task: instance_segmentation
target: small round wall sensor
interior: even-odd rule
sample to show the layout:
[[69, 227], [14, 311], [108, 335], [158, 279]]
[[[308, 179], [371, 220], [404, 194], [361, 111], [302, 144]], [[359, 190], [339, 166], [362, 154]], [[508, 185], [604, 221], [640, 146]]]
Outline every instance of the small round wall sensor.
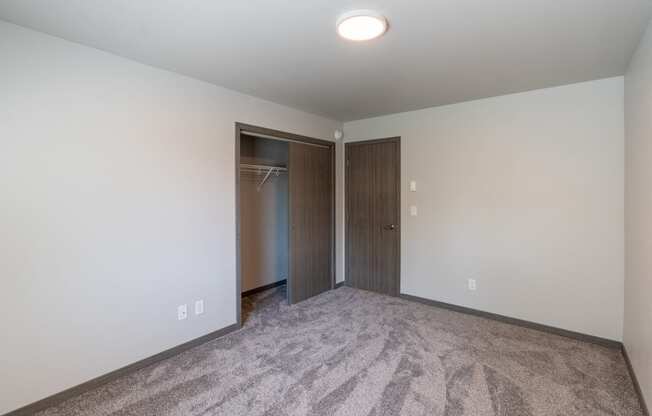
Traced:
[[334, 133], [334, 137], [336, 140], [340, 140], [343, 136], [343, 132], [341, 130], [337, 129]]

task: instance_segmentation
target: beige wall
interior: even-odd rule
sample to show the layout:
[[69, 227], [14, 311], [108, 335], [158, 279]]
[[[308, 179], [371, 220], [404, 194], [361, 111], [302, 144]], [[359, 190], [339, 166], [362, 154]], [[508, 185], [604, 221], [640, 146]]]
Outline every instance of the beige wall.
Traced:
[[[616, 340], [622, 340], [624, 252], [623, 245], [624, 210], [623, 203], [624, 184], [623, 77], [584, 83], [345, 123], [344, 128], [347, 140], [402, 136], [402, 251], [401, 284], [403, 293], [469, 307]], [[469, 277], [477, 280], [477, 292], [466, 290]], [[417, 180], [418, 192], [408, 191], [409, 180]], [[418, 205], [418, 217], [409, 216], [409, 205]]]
[[648, 29], [631, 63], [625, 78], [626, 164], [626, 261], [624, 342], [648, 405], [652, 405], [652, 213], [652, 24]]
[[[2, 281], [0, 303], [6, 312], [0, 322], [1, 345], [0, 350], [0, 414], [236, 322], [234, 122], [238, 121], [330, 140], [340, 123], [227, 90], [8, 24], [0, 22], [0, 270]], [[191, 302], [204, 298], [206, 313], [177, 322], [176, 306]]]
[[289, 245], [288, 236], [289, 217], [288, 204], [288, 174], [283, 174], [276, 177], [273, 173], [260, 190], [256, 189], [263, 176], [247, 174], [241, 176], [240, 194], [241, 198], [241, 230], [242, 248], [241, 253], [242, 265], [241, 272], [242, 284], [241, 291], [245, 291], [261, 287], [287, 278], [288, 270], [288, 249]]

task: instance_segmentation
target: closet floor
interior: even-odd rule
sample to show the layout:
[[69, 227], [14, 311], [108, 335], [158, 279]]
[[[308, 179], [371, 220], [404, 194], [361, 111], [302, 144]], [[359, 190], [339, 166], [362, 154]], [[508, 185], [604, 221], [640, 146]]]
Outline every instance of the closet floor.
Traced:
[[284, 288], [280, 287], [251, 296], [243, 302], [247, 318], [241, 330], [129, 375], [43, 412], [40, 416], [67, 415], [401, 415], [493, 415], [591, 415], [642, 415], [625, 363], [620, 351], [498, 322], [346, 287], [331, 291], [292, 306], [285, 304]]

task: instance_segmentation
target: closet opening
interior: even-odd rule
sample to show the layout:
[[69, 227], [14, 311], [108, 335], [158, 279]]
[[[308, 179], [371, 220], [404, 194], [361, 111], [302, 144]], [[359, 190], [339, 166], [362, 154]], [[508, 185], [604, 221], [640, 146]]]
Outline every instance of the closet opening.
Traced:
[[335, 185], [334, 170], [335, 152], [334, 143], [236, 122], [236, 222], [237, 282], [236, 287], [238, 324], [243, 325], [249, 319], [261, 314], [269, 314], [323, 292], [334, 288]]

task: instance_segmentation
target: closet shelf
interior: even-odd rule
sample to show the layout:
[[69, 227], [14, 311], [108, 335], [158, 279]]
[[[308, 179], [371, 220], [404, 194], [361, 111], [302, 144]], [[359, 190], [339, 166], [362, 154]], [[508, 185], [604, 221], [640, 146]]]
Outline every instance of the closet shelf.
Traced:
[[259, 193], [262, 187], [273, 173], [277, 176], [281, 173], [287, 172], [287, 168], [283, 166], [262, 165], [250, 164], [240, 164], [240, 170], [248, 172], [255, 172], [260, 174], [265, 173], [265, 175], [261, 182], [257, 186], [257, 190]]

